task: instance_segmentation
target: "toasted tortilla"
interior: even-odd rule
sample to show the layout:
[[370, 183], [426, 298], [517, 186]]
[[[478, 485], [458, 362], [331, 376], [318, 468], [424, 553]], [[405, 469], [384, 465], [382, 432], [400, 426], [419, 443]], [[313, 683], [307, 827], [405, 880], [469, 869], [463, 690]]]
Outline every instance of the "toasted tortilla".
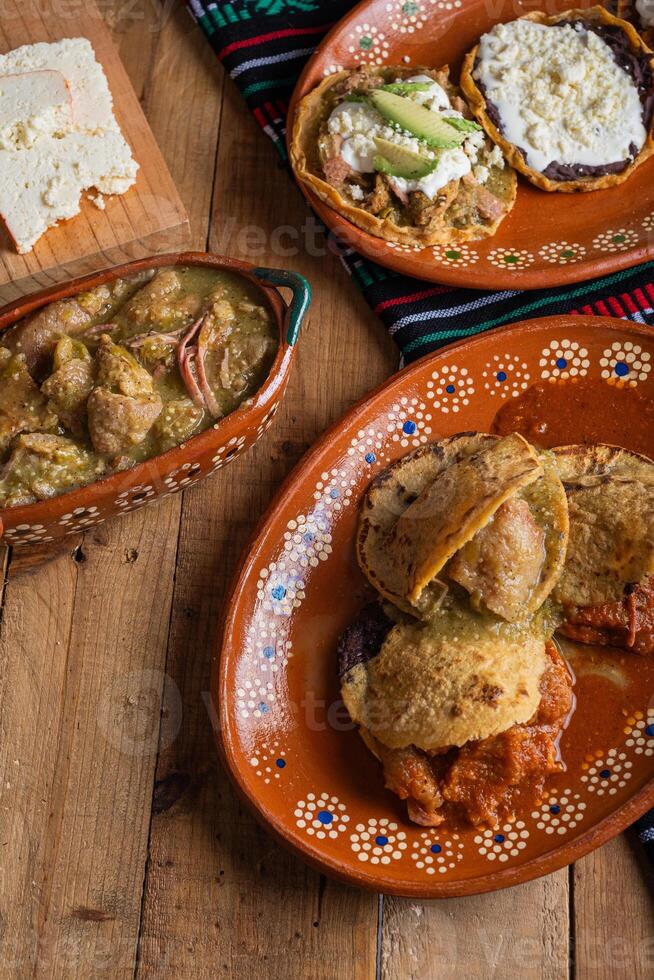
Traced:
[[553, 593], [553, 598], [565, 606], [586, 607], [615, 601], [623, 597], [628, 587], [641, 583], [654, 573], [654, 463], [646, 457], [621, 448], [604, 445], [591, 446], [573, 445], [554, 450], [558, 470], [568, 497], [570, 528], [568, 547], [564, 569]]
[[634, 0], [617, 0], [616, 9], [616, 15], [621, 19], [626, 21], [634, 26], [646, 44], [650, 49], [654, 49], [654, 26], [646, 26], [642, 21], [635, 4]]
[[[437, 227], [431, 231], [411, 223], [399, 224], [387, 217], [381, 218], [354, 204], [323, 178], [318, 142], [321, 126], [341, 99], [333, 92], [346, 78], [362, 72], [342, 71], [327, 77], [299, 103], [294, 119], [290, 147], [290, 162], [296, 178], [307, 186], [322, 200], [358, 227], [377, 237], [402, 244], [426, 246], [479, 239], [492, 236], [515, 203], [517, 188], [517, 178], [511, 167], [488, 166], [491, 172], [488, 182], [494, 196], [503, 204], [503, 212], [496, 220], [461, 224], [470, 192], [465, 183], [457, 179], [444, 186], [438, 195], [442, 202], [442, 215]], [[451, 99], [460, 95], [449, 79], [449, 69], [445, 67], [439, 70], [426, 68], [390, 67], [363, 69], [367, 74], [379, 76], [388, 82], [418, 74], [428, 75], [441, 85]], [[492, 144], [489, 140], [484, 153], [480, 154], [480, 164], [492, 149]]]
[[392, 465], [373, 482], [362, 504], [357, 540], [358, 562], [371, 583], [382, 595], [404, 611], [420, 617], [428, 616], [447, 590], [445, 566], [455, 553], [473, 539], [478, 530], [485, 527], [506, 500], [517, 494], [527, 502], [532, 516], [544, 533], [544, 558], [537, 586], [532, 590], [521, 611], [522, 617], [532, 616], [548, 596], [561, 573], [566, 551], [568, 527], [566, 495], [549, 454], [538, 455], [519, 435], [504, 437], [475, 433], [465, 433], [422, 448]]
[[454, 462], [436, 477], [398, 519], [388, 538], [387, 544], [399, 578], [403, 579], [401, 591], [412, 605], [418, 605], [422, 593], [429, 583], [444, 567], [448, 560], [488, 522], [501, 505], [518, 490], [535, 481], [542, 473], [536, 453], [521, 435], [513, 434], [492, 442], [470, 457]]
[[365, 662], [355, 664], [344, 676], [341, 689], [344, 702], [353, 720], [361, 726], [362, 735], [369, 734], [390, 748], [414, 746], [429, 752], [500, 734], [515, 724], [527, 722], [535, 713], [540, 702], [540, 681], [547, 666], [544, 631], [541, 623], [532, 621], [519, 627], [478, 614], [455, 602], [449, 602], [425, 623], [405, 622], [394, 626], [388, 634], [378, 655]]
[[[529, 167], [520, 149], [508, 141], [489, 116], [485, 95], [478, 87], [473, 77], [479, 48], [478, 44], [465, 56], [460, 79], [461, 88], [475, 117], [492, 140], [499, 146], [510, 165], [530, 180], [534, 184], [547, 192], [588, 192], [621, 184], [630, 177], [634, 170], [654, 153], [654, 133], [651, 123], [647, 139], [635, 159], [621, 172], [582, 179], [554, 181], [537, 171]], [[602, 7], [597, 6], [587, 9], [572, 9], [562, 13], [549, 16], [543, 12], [535, 12], [525, 15], [523, 19], [546, 25], [554, 25], [566, 21], [583, 21], [592, 25], [619, 27], [626, 35], [633, 50], [641, 54], [651, 54], [647, 44], [630, 23], [612, 15]], [[649, 62], [654, 71], [654, 57]]]

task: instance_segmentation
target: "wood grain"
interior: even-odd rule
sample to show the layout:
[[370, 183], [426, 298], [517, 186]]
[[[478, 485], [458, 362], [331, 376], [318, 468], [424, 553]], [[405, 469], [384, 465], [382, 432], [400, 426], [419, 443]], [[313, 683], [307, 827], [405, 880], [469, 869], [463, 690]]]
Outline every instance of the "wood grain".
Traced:
[[[371, 363], [371, 331], [377, 329], [356, 293], [325, 287], [343, 275], [334, 257], [296, 255], [289, 261], [315, 285], [316, 301], [302, 336], [298, 364], [271, 432], [247, 456], [185, 495], [167, 671], [181, 692], [185, 715], [179, 738], [160, 753], [155, 783], [163, 801], [153, 812], [138, 977], [157, 977], [162, 959], [173, 976], [260, 976], [261, 955], [271, 976], [370, 978], [375, 976], [377, 899], [326, 881], [277, 847], [236, 800], [225, 774], [217, 767], [207, 711], [210, 660], [227, 584], [254, 521], [263, 512], [275, 488], [325, 424], [327, 414], [338, 415], [373, 383], [391, 369], [397, 356], [390, 345]], [[252, 259], [249, 243], [256, 242], [256, 262], [283, 265], [273, 247], [280, 213], [289, 227], [299, 228], [307, 216], [300, 196], [283, 174], [273, 148], [257, 137], [254, 123], [244, 117], [239, 97], [228, 83], [223, 107], [212, 216], [212, 247]], [[334, 378], [329, 393], [317, 380], [328, 364]], [[350, 328], [354, 316], [363, 319], [361, 331], [354, 337]], [[251, 188], [258, 188], [257, 209], [253, 210]], [[241, 227], [250, 226], [249, 236], [238, 234]]]
[[0, 231], [0, 305], [40, 287], [156, 251], [172, 251], [182, 247], [188, 239], [188, 221], [179, 195], [111, 38], [92, 0], [68, 0], [64, 3], [24, 3], [19, 0], [4, 0], [0, 22], [0, 51], [5, 52], [27, 43], [58, 40], [65, 37], [88, 36], [106, 73], [113, 98], [116, 117], [140, 167], [135, 185], [124, 195], [106, 198], [106, 207], [103, 212], [85, 198], [78, 216], [49, 230], [28, 255], [18, 255], [4, 230]]
[[410, 902], [400, 899], [386, 899], [384, 905], [381, 952], [381, 972], [385, 980], [421, 980], [426, 977], [438, 979], [519, 977], [523, 980], [567, 980], [569, 975], [568, 874], [567, 869], [542, 879], [489, 895], [429, 903]]
[[[228, 582], [254, 523], [287, 473], [321, 431], [396, 367], [397, 353], [313, 225], [306, 207], [200, 35], [181, 7], [107, 0], [101, 9], [191, 218], [193, 245], [297, 269], [310, 277], [316, 295], [286, 399], [269, 433], [250, 453], [196, 488], [60, 544], [56, 550], [4, 553], [0, 639], [0, 980], [31, 978], [228, 978], [395, 980], [526, 977], [547, 980], [650, 977], [654, 970], [651, 896], [636, 857], [624, 839], [579, 862], [571, 879], [568, 871], [496, 895], [430, 904], [381, 898], [329, 882], [280, 848], [241, 806], [216, 758], [207, 703], [209, 673]], [[17, 30], [18, 5], [0, 31]]]
[[645, 860], [631, 832], [612, 841], [579, 861], [574, 868], [574, 955], [575, 977], [581, 980], [647, 980], [654, 975], [654, 875], [644, 873]]

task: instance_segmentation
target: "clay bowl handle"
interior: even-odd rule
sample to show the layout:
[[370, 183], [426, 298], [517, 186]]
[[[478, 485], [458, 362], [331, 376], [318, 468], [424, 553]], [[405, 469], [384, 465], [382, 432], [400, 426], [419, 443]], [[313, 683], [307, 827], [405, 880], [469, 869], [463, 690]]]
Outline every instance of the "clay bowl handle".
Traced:
[[287, 343], [292, 346], [297, 342], [301, 325], [305, 315], [311, 302], [311, 287], [308, 281], [300, 274], [272, 268], [254, 268], [251, 273], [260, 280], [263, 285], [275, 288], [282, 287], [289, 288], [293, 293], [292, 299], [287, 311], [285, 323]]

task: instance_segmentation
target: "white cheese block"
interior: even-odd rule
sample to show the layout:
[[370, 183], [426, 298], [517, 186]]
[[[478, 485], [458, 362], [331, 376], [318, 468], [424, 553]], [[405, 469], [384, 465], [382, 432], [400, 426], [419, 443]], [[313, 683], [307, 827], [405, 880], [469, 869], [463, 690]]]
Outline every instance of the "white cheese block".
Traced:
[[92, 45], [86, 38], [68, 38], [52, 43], [41, 42], [31, 45], [26, 45], [0, 56], [0, 76], [48, 69], [59, 71], [66, 79], [73, 95], [73, 115], [76, 128], [90, 132], [103, 131], [120, 131], [113, 113], [113, 101], [106, 77], [101, 65], [97, 62]]
[[64, 77], [60, 72], [52, 70], [41, 70], [0, 77], [0, 149], [14, 149], [29, 148], [41, 136], [62, 136], [72, 128], [72, 114], [70, 90]]
[[[123, 194], [134, 183], [138, 169], [113, 113], [113, 101], [106, 77], [87, 38], [68, 38], [56, 42], [27, 45], [0, 56], [0, 215], [20, 254], [28, 252], [48, 227], [79, 213], [82, 192], [95, 191], [90, 196], [98, 208], [104, 208], [103, 194]], [[27, 140], [1, 140], [2, 120], [7, 120], [8, 132], [27, 132]], [[68, 126], [59, 127], [64, 87], [69, 93]], [[2, 86], [8, 87], [4, 115], [2, 109]]]
[[63, 139], [45, 137], [39, 140], [28, 150], [0, 150], [0, 213], [19, 253], [27, 253], [45, 231], [60, 220], [74, 217], [80, 211], [81, 192], [94, 188], [106, 194], [124, 193], [134, 181], [137, 169], [128, 147], [120, 133], [110, 132], [102, 134], [70, 133]]

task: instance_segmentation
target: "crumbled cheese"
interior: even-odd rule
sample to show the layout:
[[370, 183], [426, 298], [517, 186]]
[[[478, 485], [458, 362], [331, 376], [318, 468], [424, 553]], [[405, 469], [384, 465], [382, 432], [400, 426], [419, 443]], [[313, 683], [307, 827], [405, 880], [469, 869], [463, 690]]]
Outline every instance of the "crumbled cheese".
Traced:
[[100, 210], [105, 210], [106, 206], [105, 198], [100, 194], [90, 194], [89, 198], [94, 205]]
[[490, 172], [488, 167], [483, 165], [478, 165], [473, 168], [473, 175], [476, 181], [481, 184], [485, 184], [489, 178]]
[[487, 156], [487, 162], [488, 166], [496, 167], [499, 169], [504, 169], [505, 165], [504, 157], [500, 148], [495, 144]]
[[460, 115], [460, 113], [454, 111], [451, 106], [449, 97], [447, 93], [440, 84], [430, 77], [426, 75], [416, 75], [404, 80], [408, 82], [429, 84], [431, 87], [427, 90], [413, 92], [410, 97], [415, 101], [429, 109], [437, 112], [445, 110], [449, 115]]
[[359, 201], [363, 200], [364, 196], [364, 191], [359, 185], [355, 184], [350, 184], [348, 189], [350, 196], [353, 200]]
[[532, 169], [543, 172], [551, 162], [600, 166], [628, 159], [632, 156], [631, 144], [641, 148], [647, 138], [642, 119], [642, 106], [637, 89], [628, 73], [616, 63], [608, 45], [593, 31], [566, 25], [561, 28], [519, 20], [498, 26], [481, 38], [476, 79], [483, 85], [487, 98], [497, 109], [506, 139], [526, 152], [526, 162]]
[[[138, 167], [114, 117], [112, 97], [102, 66], [97, 62], [90, 42], [84, 38], [69, 38], [57, 42], [26, 45], [0, 57], [0, 212], [20, 254], [28, 252], [47, 229], [62, 219], [70, 218], [79, 213], [82, 192], [94, 189], [97, 193], [95, 204], [101, 208], [105, 205], [101, 194], [122, 194], [134, 184]], [[63, 118], [63, 86], [69, 99], [67, 123]], [[14, 97], [5, 99], [3, 112], [2, 92], [14, 85]], [[30, 115], [28, 102], [40, 110]], [[3, 140], [3, 121], [7, 122], [7, 138]], [[24, 79], [21, 83], [9, 82], [10, 78]], [[29, 99], [24, 95], [29, 82]]]
[[29, 148], [40, 136], [49, 135], [61, 137], [72, 128], [72, 112], [70, 92], [64, 76], [58, 71], [42, 70], [0, 77], [0, 149], [14, 149]]
[[644, 27], [654, 27], [654, 0], [636, 0], [635, 7]]
[[[421, 191], [432, 200], [446, 184], [469, 173], [477, 159], [479, 147], [484, 143], [484, 133], [472, 133], [463, 146], [447, 150], [434, 151], [413, 135], [390, 125], [373, 106], [365, 102], [345, 101], [336, 106], [330, 115], [326, 125], [330, 134], [343, 136], [340, 153], [344, 161], [357, 173], [374, 173], [374, 158], [378, 153], [373, 137], [379, 137], [438, 161], [438, 165], [432, 173], [419, 180], [408, 180], [393, 177], [393, 183], [400, 192]], [[452, 108], [447, 93], [437, 82], [425, 75], [416, 75], [403, 81], [430, 83], [430, 89], [411, 93], [410, 98], [443, 115], [461, 117], [461, 113]]]

